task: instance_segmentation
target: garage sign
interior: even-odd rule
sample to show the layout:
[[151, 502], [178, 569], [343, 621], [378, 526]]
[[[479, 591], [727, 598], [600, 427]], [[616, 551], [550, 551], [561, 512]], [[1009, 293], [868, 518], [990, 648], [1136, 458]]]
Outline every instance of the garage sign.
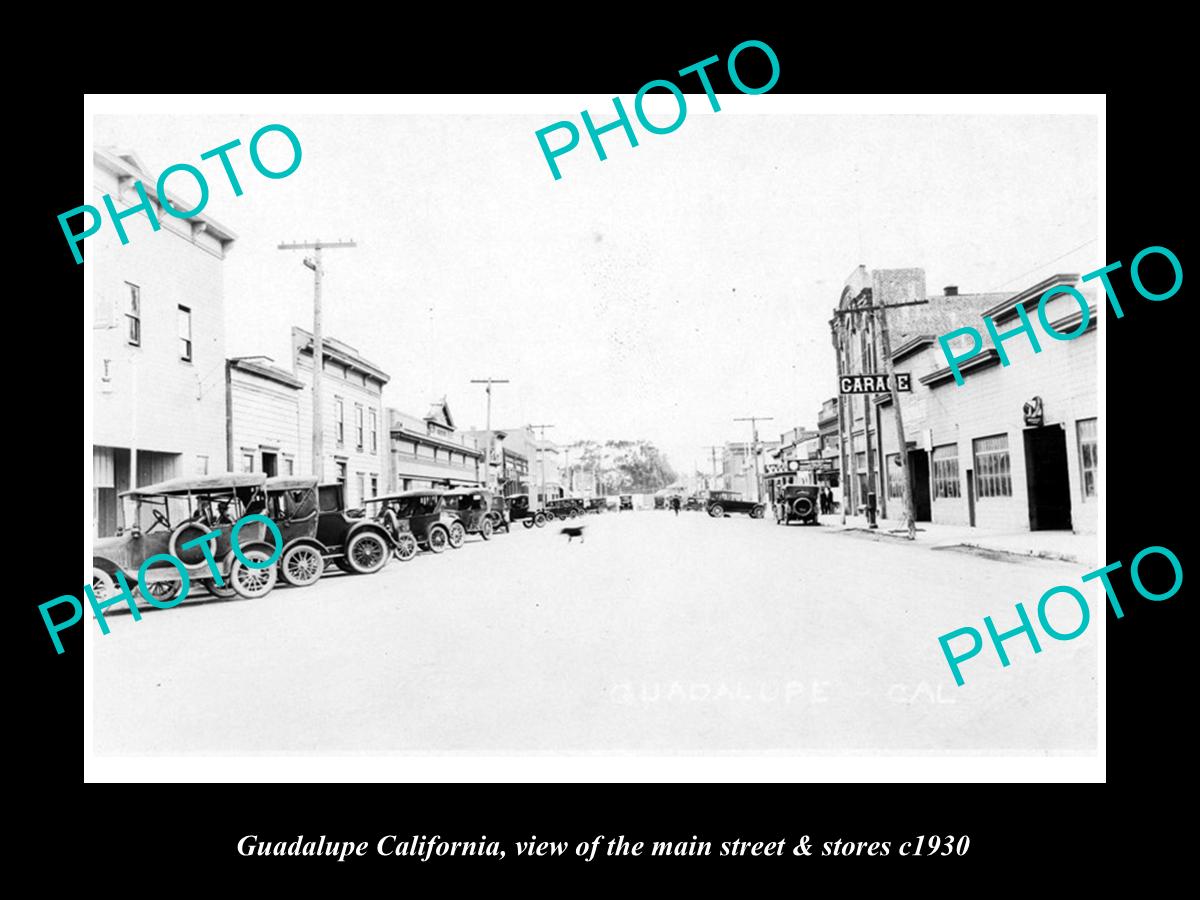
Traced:
[[[844, 395], [882, 393], [891, 391], [890, 376], [883, 374], [865, 374], [863, 375], [845, 375], [840, 377], [840, 393]], [[896, 373], [896, 391], [911, 392], [911, 373]]]

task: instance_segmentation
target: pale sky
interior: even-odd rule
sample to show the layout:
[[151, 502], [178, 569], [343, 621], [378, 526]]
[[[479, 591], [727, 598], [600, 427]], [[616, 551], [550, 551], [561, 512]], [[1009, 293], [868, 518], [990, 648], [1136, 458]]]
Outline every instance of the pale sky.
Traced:
[[[485, 393], [469, 379], [492, 376], [512, 381], [494, 389], [493, 425], [552, 422], [554, 440], [648, 439], [666, 451], [677, 472], [709, 468], [705, 445], [749, 438], [749, 425], [731, 420], [748, 414], [775, 417], [761, 428], [764, 439], [799, 425], [814, 427], [821, 402], [836, 393], [836, 370], [827, 321], [852, 268], [924, 268], [929, 293], [955, 283], [963, 293], [1021, 289], [1054, 272], [1098, 269], [1097, 120], [1086, 116], [876, 116], [692, 115], [671, 135], [638, 134], [640, 145], [631, 149], [619, 129], [603, 136], [609, 159], [599, 162], [584, 132], [579, 147], [558, 159], [564, 178], [553, 180], [533, 133], [561, 115], [444, 115], [310, 116], [265, 114], [223, 116], [97, 116], [95, 142], [133, 150], [155, 175], [177, 161], [195, 164], [209, 177], [211, 215], [239, 236], [225, 264], [227, 351], [231, 356], [266, 354], [287, 368], [290, 326], [312, 327], [312, 278], [299, 253], [276, 250], [282, 241], [355, 239], [358, 248], [325, 252], [324, 333], [349, 343], [391, 375], [384, 403], [418, 415], [444, 393], [460, 427], [484, 427]], [[285, 179], [267, 180], [253, 169], [245, 148], [256, 129], [276, 121], [293, 128], [304, 150], [301, 166]], [[200, 153], [236, 138], [244, 145], [230, 154], [245, 193], [235, 198], [217, 160], [200, 162]], [[287, 162], [286, 141], [276, 134], [263, 143], [264, 157]], [[168, 187], [186, 200], [197, 196], [185, 176], [173, 176]]]

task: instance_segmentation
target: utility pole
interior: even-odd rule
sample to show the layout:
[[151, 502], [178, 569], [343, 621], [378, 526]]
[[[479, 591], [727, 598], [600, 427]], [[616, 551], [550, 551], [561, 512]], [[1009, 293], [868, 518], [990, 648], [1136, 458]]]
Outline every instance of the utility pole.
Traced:
[[752, 436], [753, 438], [751, 450], [754, 458], [755, 470], [755, 485], [756, 489], [755, 498], [755, 502], [762, 503], [762, 487], [759, 460], [758, 457], [758, 438], [757, 423], [760, 421], [772, 421], [773, 417], [752, 416], [752, 417], [735, 418], [734, 421], [749, 421], [752, 425]]
[[313, 418], [311, 474], [323, 479], [323, 434], [321, 384], [323, 369], [323, 346], [321, 292], [323, 270], [321, 256], [322, 249], [356, 248], [354, 240], [349, 241], [323, 242], [319, 239], [313, 242], [288, 243], [278, 244], [279, 250], [313, 249], [313, 258], [304, 257], [303, 264], [314, 271], [313, 360]]
[[539, 444], [540, 474], [541, 482], [541, 491], [542, 505], [544, 509], [547, 501], [545, 481], [545, 447], [544, 432], [546, 428], [551, 428], [556, 427], [552, 424], [541, 424], [537, 425], [529, 425], [531, 429], [540, 429]]
[[837, 399], [839, 422], [839, 440], [842, 465], [841, 473], [842, 481], [842, 496], [841, 525], [846, 525], [847, 508], [853, 505], [856, 477], [850, 472], [850, 464], [854, 462], [852, 424], [852, 415], [847, 428], [846, 403], [840, 393], [841, 377], [843, 373], [843, 350], [841, 333], [838, 329], [834, 334], [837, 353], [839, 394]]
[[567, 480], [567, 494], [573, 494], [573, 481], [570, 463], [570, 450], [568, 446], [564, 451], [565, 453]]
[[487, 443], [487, 457], [485, 463], [486, 480], [489, 486], [493, 484], [491, 462], [494, 450], [494, 438], [491, 428], [491, 406], [492, 384], [508, 384], [510, 382], [505, 379], [486, 378], [488, 379], [471, 379], [470, 383], [481, 383], [486, 385], [485, 391], [487, 396], [486, 431], [488, 436]]
[[[896, 376], [893, 367], [889, 334], [886, 316], [886, 307], [880, 305], [875, 311], [880, 333], [881, 349], [890, 390], [898, 440], [898, 459], [900, 463], [905, 524], [909, 541], [916, 539], [915, 515], [911, 486], [909, 480], [908, 453]], [[882, 434], [879, 441], [882, 447]], [[884, 463], [886, 468], [886, 457]]]

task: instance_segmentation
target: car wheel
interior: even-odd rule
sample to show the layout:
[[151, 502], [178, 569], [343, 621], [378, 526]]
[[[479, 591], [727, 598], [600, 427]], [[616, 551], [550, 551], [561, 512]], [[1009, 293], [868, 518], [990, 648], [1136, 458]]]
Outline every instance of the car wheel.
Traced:
[[756, 519], [760, 519], [764, 517], [765, 512], [763, 506], [759, 505], [754, 507], [753, 507], [750, 514], [752, 518]]
[[348, 544], [346, 550], [346, 558], [349, 565], [356, 574], [371, 574], [380, 570], [386, 565], [389, 555], [389, 549], [383, 536], [373, 531], [363, 531], [353, 537]]
[[310, 545], [299, 545], [285, 551], [280, 562], [280, 572], [285, 582], [294, 586], [308, 586], [319, 580], [324, 571], [324, 560], [320, 550]]
[[430, 550], [434, 553], [443, 553], [448, 546], [449, 540], [447, 531], [443, 525], [436, 525], [431, 527], [428, 533], [428, 542]]
[[494, 531], [494, 527], [491, 519], [484, 519], [480, 528], [480, 534], [483, 540], [487, 541], [491, 539]]
[[117, 590], [115, 580], [112, 574], [99, 567], [93, 567], [91, 583], [91, 589], [97, 601], [102, 601], [116, 594]]
[[528, 518], [522, 520], [523, 526], [528, 529], [532, 528], [534, 524], [532, 519]]
[[[180, 594], [182, 587], [182, 582], [178, 581], [170, 581], [166, 582], [154, 582], [147, 585], [147, 591], [154, 601], [159, 604], [168, 603], [174, 600]], [[139, 587], [138, 592], [144, 595], [146, 592]]]
[[205, 579], [201, 583], [213, 596], [219, 599], [229, 599], [237, 595], [236, 590], [232, 587], [227, 579], [223, 586], [217, 586], [213, 579]]
[[[258, 569], [252, 568], [235, 556], [231, 565], [228, 582], [236, 593], [246, 599], [253, 599], [263, 596], [271, 591], [276, 583], [278, 572], [276, 565]], [[270, 558], [271, 554], [261, 549], [251, 549], [242, 552], [247, 559], [260, 563]]]
[[417, 555], [419, 547], [415, 538], [411, 533], [401, 533], [397, 539], [395, 552], [397, 557], [402, 561], [409, 561]]
[[545, 526], [547, 520], [547, 516], [541, 513], [537, 513], [534, 519], [534, 524], [540, 528]]
[[714, 504], [709, 510], [710, 517], [718, 518], [724, 516], [724, 508], [719, 504]]

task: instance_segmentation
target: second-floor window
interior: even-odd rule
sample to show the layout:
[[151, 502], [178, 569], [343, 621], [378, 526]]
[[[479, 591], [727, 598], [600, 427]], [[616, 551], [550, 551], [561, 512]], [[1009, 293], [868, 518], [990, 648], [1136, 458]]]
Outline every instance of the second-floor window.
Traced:
[[180, 359], [186, 361], [192, 361], [192, 343], [191, 312], [188, 307], [180, 305], [177, 312], [178, 320], [178, 329], [180, 345]]
[[370, 452], [373, 454], [378, 452], [378, 442], [377, 411], [373, 407], [369, 412], [370, 444]]
[[356, 449], [360, 451], [364, 450], [364, 414], [363, 407], [359, 404], [355, 404], [355, 427]]
[[127, 328], [127, 343], [133, 346], [141, 346], [141, 320], [140, 287], [130, 283], [126, 283], [129, 290], [126, 312]]
[[345, 428], [344, 417], [344, 401], [340, 398], [335, 398], [335, 425], [336, 439], [339, 446], [344, 445], [344, 432]]

